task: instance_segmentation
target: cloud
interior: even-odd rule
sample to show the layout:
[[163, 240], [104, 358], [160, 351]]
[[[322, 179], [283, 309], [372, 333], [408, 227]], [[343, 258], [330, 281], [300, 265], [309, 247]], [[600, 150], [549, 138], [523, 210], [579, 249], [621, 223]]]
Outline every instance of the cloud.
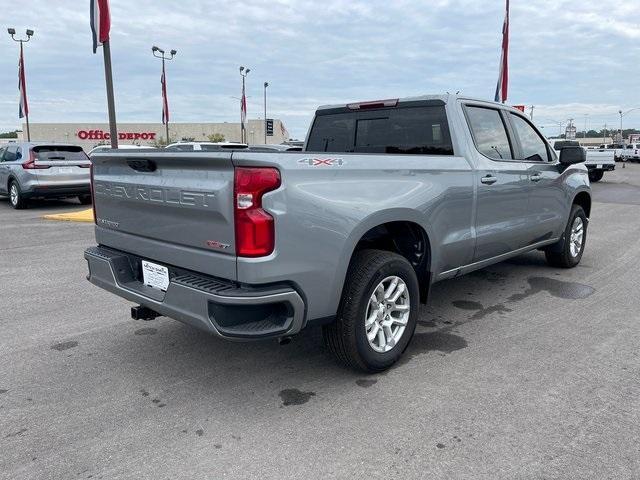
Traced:
[[[269, 81], [269, 116], [283, 119], [288, 130], [298, 137], [304, 137], [316, 105], [459, 90], [468, 95], [491, 99], [495, 88], [504, 3], [475, 0], [349, 0], [271, 0], [221, 1], [112, 0], [112, 43], [118, 120], [125, 121], [160, 121], [160, 62], [151, 56], [150, 45], [178, 49], [178, 55], [167, 67], [172, 118], [177, 122], [238, 121], [239, 65], [251, 66], [247, 87], [250, 119], [262, 116], [262, 83]], [[536, 105], [536, 116], [578, 118], [587, 112], [594, 123], [616, 122], [617, 110], [640, 106], [638, 83], [640, 50], [636, 0], [586, 0], [580, 2], [532, 0], [511, 3], [510, 103]], [[32, 122], [99, 121], [107, 119], [101, 55], [91, 55], [87, 4], [73, 0], [22, 0], [16, 29], [35, 28], [36, 36], [25, 48]], [[6, 35], [0, 42], [0, 130], [17, 128], [16, 47]], [[625, 123], [640, 125], [640, 113], [625, 116]]]

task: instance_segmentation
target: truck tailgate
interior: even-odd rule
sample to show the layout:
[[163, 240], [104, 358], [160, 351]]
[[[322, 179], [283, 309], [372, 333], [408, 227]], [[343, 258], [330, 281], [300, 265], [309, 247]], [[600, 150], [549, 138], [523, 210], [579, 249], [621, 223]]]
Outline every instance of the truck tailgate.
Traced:
[[233, 199], [234, 172], [230, 153], [204, 153], [150, 152], [146, 153], [108, 153], [94, 155], [92, 159], [96, 218], [96, 238], [99, 244], [130, 253], [164, 264], [173, 265], [232, 280], [236, 280], [236, 268]]

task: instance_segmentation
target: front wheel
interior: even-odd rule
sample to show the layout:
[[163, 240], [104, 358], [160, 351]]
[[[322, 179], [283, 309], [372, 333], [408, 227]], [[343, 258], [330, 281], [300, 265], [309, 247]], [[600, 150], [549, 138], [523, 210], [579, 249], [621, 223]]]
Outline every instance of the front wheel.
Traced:
[[547, 249], [545, 253], [548, 264], [555, 267], [566, 268], [572, 268], [579, 264], [585, 248], [588, 220], [581, 206], [573, 205], [565, 231], [560, 241]]
[[410, 263], [403, 257], [392, 252], [377, 250], [363, 250], [356, 253], [349, 267], [341, 301], [335, 323], [324, 327], [323, 336], [328, 347], [341, 363], [349, 367], [368, 372], [378, 372], [388, 369], [399, 359], [411, 340], [415, 330], [419, 306], [419, 286], [416, 274]]
[[592, 182], [596, 182], [600, 181], [603, 177], [604, 173], [602, 170], [595, 170], [590, 172], [589, 171], [588, 177], [589, 175], [589, 180]]

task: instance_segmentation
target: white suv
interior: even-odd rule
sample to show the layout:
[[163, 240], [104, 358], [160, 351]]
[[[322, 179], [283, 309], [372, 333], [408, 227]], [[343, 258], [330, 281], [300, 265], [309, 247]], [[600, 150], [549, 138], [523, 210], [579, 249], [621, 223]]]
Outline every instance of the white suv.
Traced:
[[216, 143], [212, 142], [176, 142], [165, 147], [165, 150], [172, 151], [190, 152], [197, 151], [217, 151], [225, 149], [247, 149], [248, 145], [240, 143], [230, 142], [220, 142]]

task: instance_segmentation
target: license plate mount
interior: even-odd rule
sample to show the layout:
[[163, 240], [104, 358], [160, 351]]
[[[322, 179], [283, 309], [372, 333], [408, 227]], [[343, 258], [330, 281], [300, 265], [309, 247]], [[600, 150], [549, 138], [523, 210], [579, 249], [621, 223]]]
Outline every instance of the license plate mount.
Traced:
[[142, 264], [143, 281], [144, 285], [166, 292], [169, 285], [169, 273], [167, 267], [144, 260], [143, 259]]

